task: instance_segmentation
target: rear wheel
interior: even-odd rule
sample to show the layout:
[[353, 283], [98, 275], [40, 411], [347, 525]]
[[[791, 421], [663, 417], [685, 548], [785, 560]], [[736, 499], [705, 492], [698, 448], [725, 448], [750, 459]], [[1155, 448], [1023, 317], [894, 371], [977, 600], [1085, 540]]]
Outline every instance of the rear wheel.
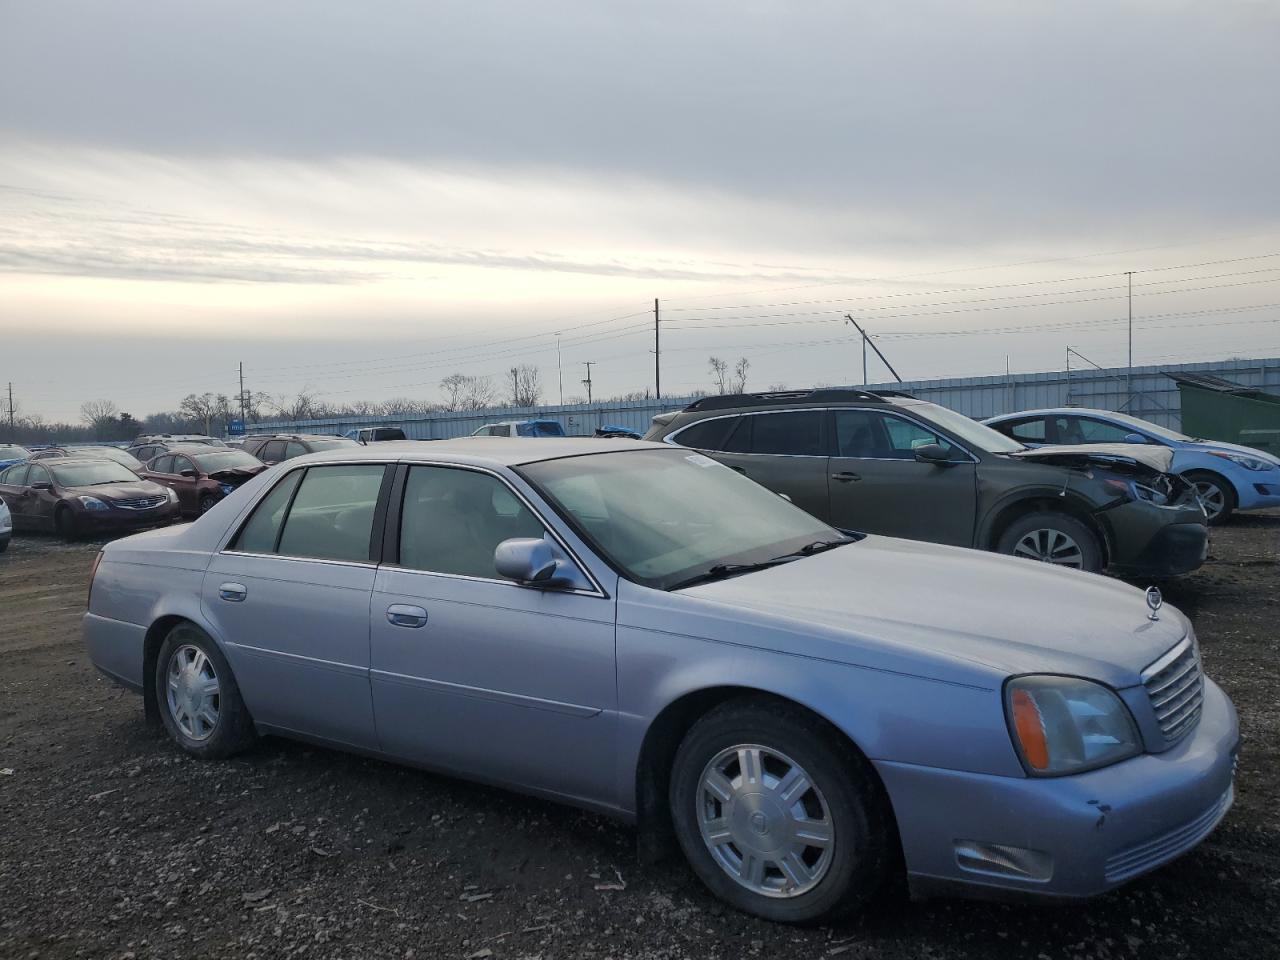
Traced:
[[74, 513], [69, 507], [59, 507], [55, 515], [55, 526], [58, 536], [68, 542], [72, 542], [78, 539], [79, 535], [78, 525]]
[[1093, 572], [1101, 570], [1103, 557], [1101, 544], [1098, 538], [1085, 524], [1068, 515], [1051, 511], [1043, 511], [1030, 514], [1012, 523], [1000, 537], [996, 547], [997, 552], [1065, 567]]
[[256, 737], [252, 720], [243, 702], [229, 664], [218, 647], [202, 630], [189, 623], [175, 625], [166, 638], [157, 657], [155, 676], [155, 694], [161, 718], [168, 733], [185, 752], [199, 759], [223, 759], [249, 746]]
[[675, 757], [669, 799], [677, 838], [694, 871], [713, 893], [738, 909], [774, 921], [803, 923], [846, 913], [866, 903], [883, 885], [889, 870], [892, 835], [887, 801], [870, 763], [820, 719], [787, 704], [755, 698], [728, 702], [700, 719], [688, 733]]
[[1234, 489], [1231, 484], [1219, 475], [1206, 471], [1194, 471], [1183, 475], [1195, 488], [1198, 496], [1205, 509], [1207, 522], [1212, 525], [1220, 524], [1226, 521], [1235, 510], [1237, 503]]

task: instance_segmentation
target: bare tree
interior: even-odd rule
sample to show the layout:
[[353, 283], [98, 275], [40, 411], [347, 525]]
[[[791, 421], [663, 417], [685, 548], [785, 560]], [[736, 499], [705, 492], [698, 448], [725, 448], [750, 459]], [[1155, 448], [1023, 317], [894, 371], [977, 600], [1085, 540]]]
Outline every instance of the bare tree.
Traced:
[[783, 383], [774, 383], [769, 385], [768, 390], [770, 392], [782, 392], [788, 390], [787, 384]]
[[509, 369], [511, 405], [518, 407], [529, 407], [536, 406], [541, 400], [541, 388], [539, 369], [533, 365], [523, 364]]
[[282, 419], [295, 421], [321, 418], [326, 415], [327, 410], [308, 386], [305, 386], [292, 398], [285, 394], [267, 398], [265, 402], [275, 415]]
[[81, 405], [80, 412], [81, 420], [93, 429], [96, 439], [102, 439], [105, 432], [115, 420], [118, 412], [118, 407], [114, 402], [106, 399], [85, 400]]
[[717, 357], [713, 356], [709, 358], [709, 366], [713, 377], [713, 381], [717, 389], [717, 393], [722, 395], [727, 392], [728, 382], [728, 366], [727, 362]]
[[476, 410], [491, 406], [496, 396], [496, 391], [489, 377], [471, 376], [459, 373], [454, 373], [442, 380], [440, 385], [445, 395], [444, 410]]
[[213, 422], [229, 419], [230, 401], [226, 395], [207, 392], [201, 395], [189, 394], [179, 404], [180, 412], [196, 423], [202, 424], [205, 435], [211, 434]]
[[750, 364], [747, 358], [741, 357], [735, 365], [734, 376], [732, 384], [732, 392], [737, 393], [744, 393], [747, 380], [747, 372]]
[[428, 401], [404, 397], [398, 397], [386, 401], [379, 405], [378, 412], [384, 415], [390, 415], [403, 413], [418, 414], [428, 413], [437, 407]]

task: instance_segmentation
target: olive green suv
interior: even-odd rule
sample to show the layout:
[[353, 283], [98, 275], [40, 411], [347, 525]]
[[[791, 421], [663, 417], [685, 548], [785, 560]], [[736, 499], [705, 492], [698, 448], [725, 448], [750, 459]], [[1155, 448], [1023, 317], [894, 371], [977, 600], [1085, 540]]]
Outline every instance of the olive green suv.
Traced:
[[705, 397], [678, 412], [658, 416], [644, 438], [696, 449], [782, 495], [837, 528], [1002, 552], [1089, 571], [1107, 570], [1126, 576], [1170, 576], [1198, 569], [1208, 551], [1206, 517], [1192, 485], [1169, 472], [1169, 451], [1121, 443], [1030, 448], [952, 410], [901, 393], [848, 389], [815, 390]]

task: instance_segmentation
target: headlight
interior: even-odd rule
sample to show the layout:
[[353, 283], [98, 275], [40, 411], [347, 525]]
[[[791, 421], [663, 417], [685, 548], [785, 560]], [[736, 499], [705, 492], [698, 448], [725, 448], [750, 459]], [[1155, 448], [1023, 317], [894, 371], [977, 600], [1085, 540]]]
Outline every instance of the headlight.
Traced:
[[107, 504], [101, 500], [95, 497], [82, 495], [77, 498], [88, 512], [99, 512], [108, 510], [109, 508]]
[[1262, 471], [1275, 469], [1275, 465], [1267, 461], [1246, 455], [1237, 453], [1221, 451], [1210, 451], [1211, 455], [1228, 460], [1251, 471]]
[[1117, 479], [1106, 479], [1107, 485], [1121, 491], [1131, 499], [1150, 502], [1162, 506], [1168, 504], [1168, 498], [1166, 494], [1159, 490], [1147, 485], [1132, 481]]
[[171, 488], [166, 488], [166, 492], [168, 499], [170, 503], [174, 503], [178, 502], [178, 497], [175, 491]]
[[1080, 772], [1118, 762], [1141, 752], [1139, 734], [1128, 709], [1115, 693], [1098, 683], [1078, 678], [1054, 676], [1022, 676], [1007, 681], [1005, 693], [1007, 718], [1013, 740], [1028, 773], [1033, 776], [1055, 776]]

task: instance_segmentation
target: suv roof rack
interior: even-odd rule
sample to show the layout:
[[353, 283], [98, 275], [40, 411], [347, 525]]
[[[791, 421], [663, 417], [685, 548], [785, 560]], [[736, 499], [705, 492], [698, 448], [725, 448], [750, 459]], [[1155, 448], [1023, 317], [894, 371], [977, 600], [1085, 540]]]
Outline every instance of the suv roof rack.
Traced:
[[918, 399], [915, 395], [909, 392], [896, 390], [877, 390], [868, 391], [880, 397], [887, 398]]
[[815, 389], [781, 391], [753, 394], [731, 394], [702, 397], [685, 407], [685, 411], [720, 409], [747, 406], [759, 406], [800, 402], [807, 403], [834, 402], [855, 400], [877, 402], [883, 402], [887, 395], [906, 396], [890, 392], [870, 391], [853, 388], [819, 388]]

